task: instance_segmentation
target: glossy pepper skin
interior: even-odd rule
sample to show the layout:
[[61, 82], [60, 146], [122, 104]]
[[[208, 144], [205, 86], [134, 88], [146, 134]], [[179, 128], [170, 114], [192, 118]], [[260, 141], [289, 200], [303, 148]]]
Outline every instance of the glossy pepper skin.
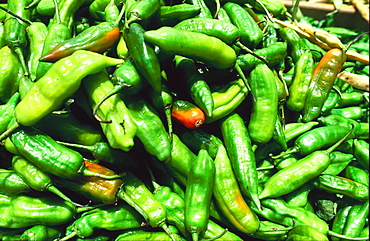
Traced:
[[[33, 197], [22, 195], [11, 197], [0, 195], [0, 203], [2, 207], [0, 227], [13, 228], [19, 228], [28, 227], [39, 224], [54, 226], [63, 224], [71, 221], [76, 213], [76, 210], [73, 204], [52, 196], [42, 197]], [[34, 215], [36, 211], [37, 215]]]
[[234, 66], [236, 59], [236, 54], [234, 50], [220, 39], [200, 33], [177, 29], [166, 26], [164, 26], [158, 29], [146, 31], [144, 35], [146, 41], [158, 46], [165, 52], [180, 55], [200, 61], [215, 68], [224, 69], [230, 68]]
[[[251, 90], [255, 100], [252, 100], [252, 110], [250, 118], [248, 125], [248, 130], [252, 140], [258, 143], [265, 143], [269, 142], [272, 138], [275, 127], [277, 117], [278, 113], [278, 96], [275, 78], [274, 74], [268, 66], [264, 64], [259, 64], [252, 70], [250, 74]], [[265, 131], [261, 132], [262, 128]]]
[[185, 85], [187, 90], [195, 104], [201, 108], [207, 116], [212, 116], [214, 106], [214, 102], [211, 90], [207, 82], [203, 79], [196, 66], [194, 60], [177, 55], [174, 58], [176, 69], [176, 73], [178, 73], [180, 78], [185, 81]]
[[249, 47], [253, 48], [259, 44], [262, 40], [263, 35], [262, 31], [257, 24], [251, 14], [247, 11], [240, 5], [237, 3], [232, 2], [228, 2], [223, 5], [223, 7], [230, 18], [232, 23], [239, 29], [240, 33], [240, 39], [241, 43]]
[[[285, 42], [277, 42], [270, 45], [265, 48], [255, 50], [254, 53], [264, 58], [267, 62], [269, 67], [273, 67], [279, 63], [285, 58], [287, 50], [287, 43]], [[259, 59], [252, 55], [248, 54], [241, 54], [237, 56], [236, 62], [240, 67], [241, 69], [246, 70], [252, 70], [257, 64], [264, 63]]]
[[203, 111], [197, 106], [190, 102], [185, 100], [175, 100], [173, 103], [171, 110], [171, 116], [177, 121], [183, 125], [188, 128], [193, 129], [201, 127], [204, 123], [205, 119], [205, 115]]
[[10, 98], [17, 90], [19, 86], [19, 75], [24, 73], [19, 62], [18, 58], [14, 53], [8, 46], [5, 46], [0, 49], [0, 60], [2, 64], [0, 68], [0, 103], [6, 103]]
[[[185, 213], [184, 215], [185, 202], [183, 198], [177, 194], [172, 191], [168, 186], [164, 186], [157, 188], [154, 192], [155, 198], [165, 206], [168, 213], [168, 222], [176, 226], [179, 230], [187, 239], [191, 239], [186, 229], [185, 222]], [[242, 240], [235, 233], [228, 231], [225, 232], [225, 229], [210, 219], [208, 222], [207, 227], [202, 237], [206, 239], [211, 238], [218, 237], [218, 240]]]
[[242, 193], [252, 199], [256, 206], [260, 208], [260, 202], [258, 196], [258, 189], [256, 163], [255, 156], [252, 147], [252, 141], [251, 137], [242, 117], [235, 112], [220, 120], [220, 124], [222, 135], [224, 142], [232, 167], [241, 189]]
[[265, 184], [263, 191], [259, 194], [259, 198], [262, 199], [269, 197], [279, 197], [297, 189], [304, 184], [318, 176], [329, 166], [330, 162], [330, 158], [329, 154], [337, 148], [348, 136], [352, 131], [351, 129], [347, 134], [338, 141], [336, 143], [326, 150], [318, 150], [310, 154], [305, 156], [295, 163], [279, 171], [272, 176]]
[[64, 200], [72, 203], [73, 204], [79, 206], [75, 203], [67, 196], [54, 185], [51, 176], [41, 170], [34, 164], [23, 157], [18, 155], [14, 155], [12, 159], [12, 167], [32, 189], [39, 191], [49, 191], [55, 194]]
[[22, 179], [20, 175], [13, 170], [4, 169], [0, 169], [0, 176], [1, 180], [0, 185], [0, 194], [8, 196], [16, 196], [19, 194], [27, 192], [32, 191], [32, 188]]
[[138, 23], [131, 23], [128, 29], [125, 29], [124, 36], [127, 46], [129, 52], [135, 64], [135, 65], [143, 76], [157, 93], [160, 93], [161, 89], [161, 82], [162, 80], [160, 63], [156, 54], [153, 47], [147, 43], [144, 39], [145, 31], [143, 27]]
[[77, 50], [86, 50], [94, 52], [102, 53], [109, 49], [112, 45], [118, 41], [119, 37], [119, 28], [111, 23], [105, 22], [100, 23], [100, 24], [92, 26], [74, 37], [64, 41], [56, 46], [51, 50], [47, 53], [40, 57], [40, 61], [55, 62], [62, 58], [69, 56]]
[[6, 130], [8, 125], [14, 116], [14, 111], [17, 104], [19, 103], [20, 99], [20, 94], [17, 92], [16, 91], [13, 95], [5, 104], [1, 105], [0, 106], [0, 131], [1, 133], [5, 131]]
[[[103, 132], [107, 139], [110, 146], [125, 151], [131, 150], [134, 145], [134, 138], [137, 131], [137, 127], [124, 101], [117, 95], [115, 95], [103, 102], [97, 110], [97, 113], [100, 118], [103, 118], [104, 122], [100, 121], [100, 125], [102, 128]], [[91, 109], [94, 111], [97, 105], [114, 87], [113, 83], [110, 81], [108, 73], [105, 69], [93, 75], [90, 75], [84, 79], [83, 84], [84, 89], [86, 92]]]
[[[84, 173], [89, 173], [94, 176], [95, 174], [99, 176], [99, 174], [89, 171], [84, 164], [84, 160], [81, 154], [58, 143], [48, 135], [34, 128], [30, 127], [28, 128], [19, 129], [10, 136], [10, 138], [19, 153], [47, 173], [68, 179], [73, 179]], [[118, 175], [113, 178], [119, 177]]]
[[88, 75], [94, 74], [107, 67], [117, 65], [123, 62], [122, 60], [107, 57], [100, 54], [84, 50], [79, 50], [70, 56], [62, 59], [54, 64], [46, 74], [33, 85], [25, 97], [17, 106], [15, 112], [17, 122], [21, 125], [30, 126], [35, 124], [48, 114], [60, 107], [68, 97], [70, 97], [80, 86], [82, 79]]
[[158, 113], [150, 103], [140, 96], [129, 96], [125, 102], [137, 127], [136, 135], [144, 146], [145, 150], [150, 154], [156, 156], [158, 160], [166, 162], [170, 161], [171, 155], [171, 143], [169, 135], [166, 130], [160, 117]]
[[227, 157], [227, 153], [226, 149], [223, 145], [219, 145], [218, 151], [214, 160], [216, 168], [216, 179], [214, 191], [214, 195], [216, 202], [219, 207], [221, 211], [230, 222], [240, 231], [247, 234], [251, 234], [257, 231], [259, 226], [260, 221], [256, 213], [252, 211], [248, 204], [245, 202], [238, 185], [237, 180], [233, 172], [231, 164], [229, 158]]
[[160, 202], [155, 199], [154, 195], [145, 185], [141, 180], [132, 173], [128, 172], [122, 179], [124, 184], [117, 194], [118, 198], [119, 198], [125, 201], [136, 210], [144, 217], [146, 223], [153, 227], [159, 227], [163, 229], [168, 235], [173, 236], [172, 232], [170, 230], [167, 225], [167, 212], [165, 207]]
[[192, 240], [195, 241], [199, 239], [200, 233], [206, 230], [208, 221], [210, 216], [210, 204], [213, 190], [215, 175], [215, 166], [213, 160], [205, 149], [201, 149], [198, 153], [197, 157], [194, 161], [189, 172], [187, 183], [184, 200], [185, 200], [185, 224], [187, 229], [192, 235]]
[[302, 111], [303, 118], [301, 119], [305, 122], [311, 121], [317, 119], [320, 114], [321, 110], [326, 99], [330, 91], [334, 84], [334, 82], [343, 65], [347, 58], [345, 52], [342, 50], [337, 48], [333, 48], [326, 53], [322, 58], [314, 69], [312, 78], [308, 93], [306, 99], [305, 106]]
[[81, 237], [88, 237], [94, 234], [95, 229], [103, 229], [112, 231], [119, 230], [129, 229], [134, 228], [140, 228], [144, 220], [137, 211], [130, 206], [126, 204], [122, 204], [114, 206], [108, 206], [100, 208], [95, 209], [85, 213], [85, 214], [74, 221], [67, 229], [70, 233], [58, 240], [63, 241], [68, 240], [76, 236]]

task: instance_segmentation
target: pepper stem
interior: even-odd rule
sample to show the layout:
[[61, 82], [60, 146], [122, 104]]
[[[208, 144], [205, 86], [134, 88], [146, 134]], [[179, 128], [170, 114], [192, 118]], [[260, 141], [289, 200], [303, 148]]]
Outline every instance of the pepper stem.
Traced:
[[56, 239], [56, 240], [60, 241], [64, 241], [69, 240], [77, 235], [77, 231], [74, 231], [69, 234], [63, 237], [64, 238]]
[[55, 194], [64, 200], [71, 203], [75, 206], [82, 207], [83, 205], [73, 202], [71, 199], [61, 192], [58, 188], [53, 185], [49, 185], [46, 189], [46, 190]]
[[93, 146], [88, 146], [74, 143], [70, 143], [59, 141], [56, 142], [58, 143], [65, 146], [70, 147], [77, 148], [85, 150], [92, 152], [94, 151], [95, 147]]
[[236, 40], [235, 45], [253, 56], [257, 58], [267, 65], [268, 65], [268, 64], [267, 60], [263, 57], [258, 55], [255, 53], [250, 49], [244, 45], [239, 41], [237, 41]]
[[14, 130], [15, 131], [19, 126], [20, 128], [20, 125], [16, 120], [10, 127], [0, 135], [0, 142], [1, 142], [10, 136]]
[[124, 88], [128, 88], [132, 87], [132, 85], [126, 84], [120, 84], [115, 86], [114, 87], [114, 88], [107, 93], [95, 106], [93, 110], [93, 115], [99, 122], [104, 123], [112, 123], [112, 121], [110, 120], [103, 120], [98, 116], [97, 112], [99, 108], [105, 100], [106, 100], [112, 96], [118, 93]]
[[168, 227], [166, 223], [164, 222], [163, 222], [158, 226], [160, 227], [168, 234], [173, 241], [177, 241], [176, 237], [174, 235]]
[[274, 156], [272, 154], [268, 155], [273, 159], [278, 159], [282, 157], [284, 157], [288, 155], [293, 153], [297, 153], [299, 150], [299, 146], [295, 146], [291, 148], [286, 151], [282, 152], [278, 155]]
[[356, 127], [354, 123], [350, 123], [351, 127], [350, 131], [341, 139], [336, 143], [326, 150], [324, 151], [328, 154], [335, 150], [338, 146], [344, 142], [353, 131], [355, 127]]
[[203, 241], [211, 241], [216, 240], [222, 237], [228, 230], [226, 227], [225, 230], [220, 234], [212, 238], [204, 239], [201, 240]]
[[336, 233], [330, 230], [328, 231], [328, 235], [343, 239], [352, 240], [368, 240], [369, 238], [369, 236], [363, 237], [351, 237]]

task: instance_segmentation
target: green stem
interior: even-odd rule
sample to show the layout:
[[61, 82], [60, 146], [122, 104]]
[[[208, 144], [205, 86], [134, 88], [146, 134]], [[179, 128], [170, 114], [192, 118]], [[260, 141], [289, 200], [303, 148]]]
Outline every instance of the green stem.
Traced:
[[8, 129], [0, 135], [0, 142], [1, 142], [11, 135], [13, 131], [14, 132], [17, 128], [21, 127], [20, 126], [18, 122], [14, 122], [9, 128], [8, 126]]
[[365, 237], [351, 237], [339, 234], [334, 232], [330, 230], [328, 231], [328, 235], [343, 239], [352, 240], [368, 240], [369, 238], [369, 236]]

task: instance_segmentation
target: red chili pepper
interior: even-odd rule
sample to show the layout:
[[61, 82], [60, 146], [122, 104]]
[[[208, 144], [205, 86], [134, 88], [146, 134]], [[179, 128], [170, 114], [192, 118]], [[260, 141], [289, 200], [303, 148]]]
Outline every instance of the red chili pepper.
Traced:
[[102, 53], [109, 49], [113, 44], [117, 42], [120, 36], [120, 32], [118, 27], [112, 24], [105, 22], [99, 24], [91, 27], [82, 32], [76, 36], [62, 42], [40, 58], [40, 61], [51, 62], [55, 62], [62, 58], [70, 55], [77, 50], [88, 50], [94, 52]]
[[190, 102], [183, 100], [177, 100], [172, 104], [171, 116], [180, 123], [186, 127], [192, 129], [198, 128], [203, 125], [203, 124], [205, 120], [205, 115], [203, 111], [198, 107]]

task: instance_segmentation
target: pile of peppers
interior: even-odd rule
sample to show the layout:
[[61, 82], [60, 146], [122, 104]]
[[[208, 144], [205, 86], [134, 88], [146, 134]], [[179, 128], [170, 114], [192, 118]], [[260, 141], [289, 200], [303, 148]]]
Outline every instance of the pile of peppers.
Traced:
[[296, 241], [301, 240], [369, 240], [369, 34], [335, 26], [335, 11], [320, 21], [300, 14], [298, 4], [289, 10], [278, 0], [22, 0], [9, 0], [0, 5], [0, 239], [5, 241], [100, 240], [169, 240], [174, 241], [223, 240], [227, 241], [258, 240]]

